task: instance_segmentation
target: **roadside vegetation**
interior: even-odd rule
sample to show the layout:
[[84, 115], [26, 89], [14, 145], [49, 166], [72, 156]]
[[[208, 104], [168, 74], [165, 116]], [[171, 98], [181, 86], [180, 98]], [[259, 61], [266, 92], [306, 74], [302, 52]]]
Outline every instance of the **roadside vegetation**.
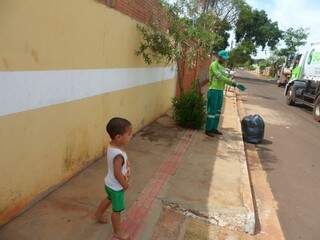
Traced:
[[[186, 104], [190, 104], [190, 101], [199, 101], [190, 91], [185, 93], [184, 84], [185, 66], [196, 69], [204, 61], [211, 58], [212, 53], [216, 52], [221, 49], [230, 48], [230, 55], [229, 68], [236, 68], [243, 67], [252, 70], [258, 67], [264, 69], [272, 66], [274, 75], [278, 66], [283, 63], [284, 56], [290, 53], [295, 52], [298, 47], [304, 44], [308, 35], [305, 29], [300, 28], [296, 29], [291, 28], [286, 30], [279, 29], [278, 23], [271, 20], [265, 11], [254, 9], [244, 0], [206, 0], [202, 1], [192, 0], [178, 0], [176, 1], [161, 1], [163, 11], [158, 18], [152, 18], [148, 25], [137, 25], [138, 30], [141, 34], [141, 42], [136, 54], [142, 57], [147, 64], [159, 63], [160, 62], [177, 66], [178, 78], [178, 85], [180, 96], [174, 99], [174, 106], [176, 115], [176, 119], [182, 119], [182, 116], [177, 116], [181, 113], [176, 108], [180, 102], [186, 102], [185, 99], [189, 99]], [[253, 58], [257, 53], [258, 49], [265, 49], [267, 48], [271, 49], [273, 53], [271, 57], [257, 62]], [[196, 74], [194, 87], [192, 91], [196, 91], [198, 95], [201, 95], [197, 73]], [[231, 47], [229, 45], [229, 39], [232, 32], [235, 36]], [[200, 126], [200, 124], [193, 122], [185, 125]], [[198, 103], [194, 102], [191, 106], [198, 106]], [[186, 94], [191, 94], [190, 98]], [[197, 119], [202, 119], [199, 115]]]

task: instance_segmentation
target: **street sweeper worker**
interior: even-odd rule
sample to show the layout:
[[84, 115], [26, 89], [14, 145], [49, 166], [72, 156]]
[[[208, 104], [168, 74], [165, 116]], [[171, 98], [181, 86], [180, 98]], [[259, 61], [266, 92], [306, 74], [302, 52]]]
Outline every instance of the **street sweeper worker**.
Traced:
[[225, 50], [220, 50], [216, 56], [216, 58], [211, 64], [209, 70], [209, 88], [207, 94], [207, 113], [206, 130], [205, 134], [211, 137], [214, 137], [214, 135], [223, 135], [218, 129], [219, 121], [222, 107], [223, 103], [223, 99], [224, 89], [226, 84], [237, 88], [243, 92], [246, 88], [241, 84], [237, 83], [231, 79], [229, 75], [227, 74], [225, 69], [223, 65], [229, 58], [229, 53]]

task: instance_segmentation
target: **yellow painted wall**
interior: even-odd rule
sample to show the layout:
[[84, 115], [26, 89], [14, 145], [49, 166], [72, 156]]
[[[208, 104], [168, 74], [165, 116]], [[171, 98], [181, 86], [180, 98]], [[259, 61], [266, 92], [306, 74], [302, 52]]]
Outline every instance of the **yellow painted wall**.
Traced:
[[0, 0], [0, 70], [32, 70], [98, 68], [141, 67], [145, 66], [143, 60], [135, 56], [134, 52], [137, 48], [139, 41], [139, 34], [136, 30], [136, 22], [129, 17], [119, 12], [109, 8], [93, 0], [67, 0]]
[[[106, 121], [113, 116], [120, 116], [128, 118], [134, 125], [136, 131], [159, 116], [169, 108], [175, 91], [176, 79], [163, 81], [105, 94], [71, 102], [59, 104], [0, 117], [0, 225], [6, 222], [23, 209], [32, 199], [53, 186], [67, 179], [75, 173], [90, 161], [102, 156], [107, 143], [105, 132]], [[139, 35], [136, 30], [136, 22], [127, 16], [106, 7], [93, 0], [0, 0], [0, 71], [39, 70], [83, 69], [112, 68], [130, 68], [147, 67], [140, 57], [135, 56], [134, 52], [137, 48], [139, 41]]]

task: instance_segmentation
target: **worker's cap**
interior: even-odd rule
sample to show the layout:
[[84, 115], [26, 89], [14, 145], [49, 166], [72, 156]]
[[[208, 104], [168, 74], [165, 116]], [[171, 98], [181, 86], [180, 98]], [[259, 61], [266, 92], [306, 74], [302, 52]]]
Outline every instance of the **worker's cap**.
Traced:
[[225, 60], [227, 60], [231, 57], [229, 57], [229, 53], [225, 50], [221, 50], [218, 52], [218, 56]]

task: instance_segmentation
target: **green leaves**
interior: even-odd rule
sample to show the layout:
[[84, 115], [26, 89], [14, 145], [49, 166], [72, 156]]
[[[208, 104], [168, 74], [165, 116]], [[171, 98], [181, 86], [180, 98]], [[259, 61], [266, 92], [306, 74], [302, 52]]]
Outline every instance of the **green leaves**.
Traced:
[[226, 21], [222, 21], [216, 16], [213, 13], [199, 12], [196, 4], [191, 1], [179, 1], [174, 4], [170, 4], [163, 1], [162, 4], [163, 5], [166, 19], [166, 27], [160, 25], [156, 22], [151, 22], [149, 26], [138, 25], [138, 29], [142, 36], [142, 40], [136, 54], [142, 56], [147, 64], [164, 60], [168, 63], [174, 63], [181, 59], [187, 59], [189, 66], [195, 61], [203, 59], [208, 57], [212, 50], [216, 50], [227, 47], [229, 34], [226, 32], [232, 28]]
[[185, 65], [194, 66], [204, 59], [208, 59], [213, 50], [217, 50], [226, 47], [229, 35], [227, 32], [231, 27], [229, 23], [221, 20], [211, 12], [199, 12], [198, 1], [192, 0], [185, 1], [181, 0], [173, 4], [170, 4], [164, 1], [162, 3], [165, 17], [165, 24], [159, 24], [160, 21], [152, 21], [148, 26], [142, 25], [138, 25], [137, 29], [141, 34], [141, 40], [140, 45], [135, 54], [143, 57], [145, 63], [150, 64], [154, 62], [164, 62], [178, 65], [178, 81], [180, 93], [184, 91], [183, 87], [184, 71]]
[[252, 9], [249, 5], [244, 3], [240, 7], [240, 11], [239, 16], [235, 25], [235, 35], [237, 44], [235, 48], [231, 50], [231, 55], [230, 64], [232, 67], [237, 66], [250, 65], [252, 61], [251, 55], [257, 53], [257, 48], [261, 47], [263, 49], [267, 47], [274, 49], [281, 39], [282, 37], [282, 32], [279, 28], [277, 22], [272, 22], [269, 18], [265, 11], [261, 10]]
[[272, 22], [268, 17], [265, 11], [261, 10], [252, 9], [248, 4], [244, 4], [241, 9], [238, 20], [236, 24], [236, 41], [238, 42], [247, 41], [253, 43], [256, 48], [260, 46], [263, 50], [267, 46], [274, 48], [280, 40], [282, 36], [282, 32], [279, 28], [277, 22]]
[[158, 62], [164, 61], [167, 63], [173, 62], [175, 59], [175, 50], [172, 44], [173, 44], [171, 40], [167, 34], [163, 31], [146, 27], [141, 25], [137, 25], [137, 27], [140, 32], [142, 36], [142, 40], [138, 49], [136, 52], [137, 55], [142, 55], [144, 61], [148, 64], [152, 64], [153, 61]]
[[178, 97], [176, 97], [172, 100], [174, 112], [174, 118], [177, 124], [183, 127], [197, 129], [201, 129], [204, 124], [206, 116], [205, 107], [206, 103], [202, 95], [196, 90], [192, 88], [192, 90], [185, 93]]
[[306, 43], [306, 38], [307, 40], [309, 34], [306, 29], [300, 28], [296, 29], [290, 28], [283, 33], [283, 40], [286, 46], [287, 47], [281, 48], [281, 49], [277, 51], [277, 55], [280, 56], [287, 56], [295, 54], [298, 48], [305, 45]]
[[248, 41], [243, 41], [230, 51], [230, 56], [229, 65], [232, 67], [242, 66], [246, 64], [248, 64], [250, 65], [252, 60], [251, 58], [251, 54], [254, 53], [255, 53], [256, 49], [253, 43]]

